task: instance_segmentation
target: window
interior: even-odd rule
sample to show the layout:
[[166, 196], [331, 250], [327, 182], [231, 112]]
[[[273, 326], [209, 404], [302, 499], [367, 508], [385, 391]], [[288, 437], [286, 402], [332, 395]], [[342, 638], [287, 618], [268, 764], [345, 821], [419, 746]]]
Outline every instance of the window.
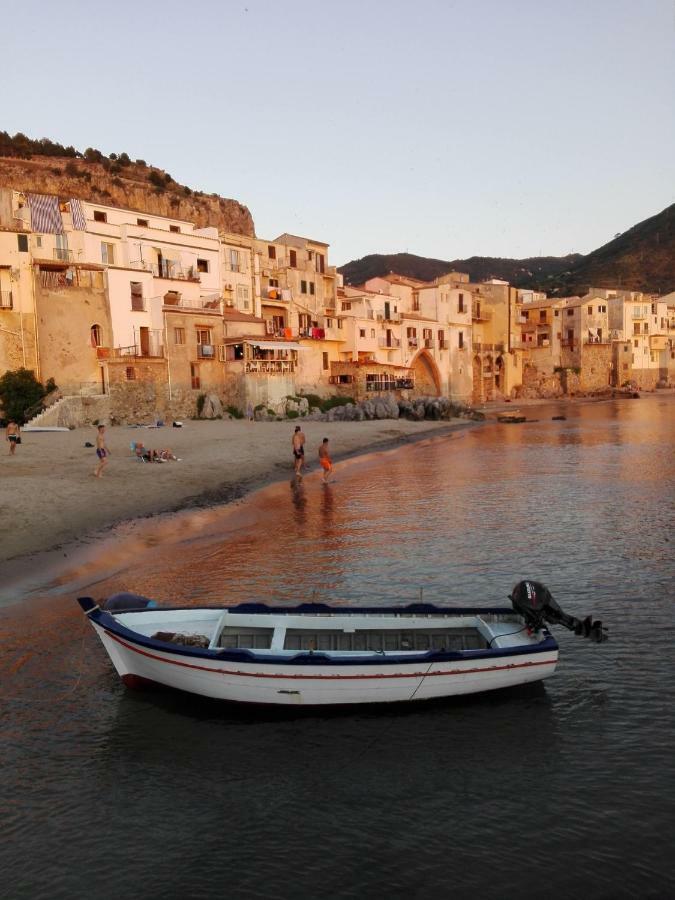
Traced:
[[42, 248], [42, 236], [40, 235], [36, 235], [36, 247], [38, 248]]
[[371, 339], [374, 339], [376, 335], [375, 333], [375, 329], [371, 327], [370, 331], [370, 335]]
[[463, 331], [459, 331], [458, 334], [458, 345], [459, 349], [463, 349], [464, 347], [464, 335]]
[[329, 355], [326, 351], [322, 353], [323, 363], [323, 369], [328, 371], [329, 367]]
[[195, 363], [190, 364], [191, 386], [193, 390], [198, 390], [201, 385], [199, 373], [199, 366]]
[[338, 329], [342, 329], [343, 327], [343, 322], [344, 320], [340, 318], [338, 318], [337, 321], [337, 325]]
[[18, 244], [18, 252], [28, 252], [28, 234], [17, 234]]
[[310, 296], [315, 294], [315, 283], [313, 282], [308, 282]]
[[136, 373], [134, 367], [126, 367], [125, 374], [127, 381], [131, 381], [136, 380]]
[[114, 265], [114, 245], [109, 243], [101, 242], [101, 253], [102, 261], [104, 265]]
[[91, 343], [92, 347], [96, 348], [102, 346], [101, 335], [101, 327], [97, 324], [91, 325]]
[[637, 348], [639, 347], [639, 342], [636, 338], [634, 341], [634, 347]]
[[413, 292], [412, 299], [412, 307], [413, 311], [419, 311], [420, 307], [419, 302], [419, 292]]
[[197, 272], [208, 273], [209, 271], [209, 260], [197, 258]]
[[149, 227], [149, 220], [140, 218], [138, 218], [137, 221], [137, 226], [144, 227]]
[[321, 273], [325, 273], [325, 258], [323, 254], [316, 253], [315, 266], [317, 272]]
[[211, 345], [211, 329], [198, 328], [196, 332], [197, 339], [197, 343], [199, 346], [206, 345]]
[[94, 221], [98, 222], [107, 223], [107, 214], [102, 211], [94, 210], [93, 215]]
[[301, 280], [300, 285], [300, 289], [302, 294], [307, 294], [307, 281], [305, 280]]
[[237, 287], [237, 302], [247, 308], [249, 304], [248, 302], [249, 296], [248, 288], [246, 285], [238, 284]]
[[289, 252], [289, 266], [293, 268], [297, 267], [297, 254], [296, 250], [291, 249]]
[[444, 331], [442, 330], [438, 330], [437, 335], [438, 337], [439, 349], [445, 349], [445, 342]]
[[464, 298], [464, 294], [459, 292], [458, 297], [458, 313], [462, 313], [465, 312]]
[[170, 225], [169, 227], [169, 231], [173, 233], [180, 233], [180, 227], [176, 225]]
[[234, 272], [240, 272], [239, 261], [239, 251], [235, 249], [230, 249], [230, 270]]
[[606, 313], [606, 305], [603, 305], [599, 306], [599, 312], [602, 313]]
[[131, 308], [134, 311], [143, 311], [145, 307], [144, 306], [143, 292], [142, 283], [138, 282], [130, 282]]
[[276, 259], [276, 247], [272, 245], [268, 245], [268, 258], [271, 259]]
[[365, 329], [359, 329], [359, 334], [360, 338], [364, 338], [366, 337], [366, 333]]
[[573, 316], [574, 314], [574, 310], [570, 309], [568, 310], [567, 311], [567, 316]]
[[559, 316], [559, 310], [555, 310], [554, 312], [554, 316], [557, 317]]
[[593, 307], [591, 306], [590, 305], [587, 309], [587, 315], [592, 316], [593, 312]]
[[540, 310], [539, 316], [540, 320], [540, 322], [546, 322], [547, 316], [546, 310]]
[[185, 328], [181, 327], [174, 327], [174, 344], [181, 345], [185, 345]]
[[332, 328], [332, 319], [330, 318], [326, 318], [325, 321], [325, 328], [328, 329]]
[[342, 311], [346, 311], [351, 310], [352, 306], [351, 302], [343, 302], [342, 301], [341, 306]]
[[269, 278], [269, 287], [272, 288], [278, 288], [279, 286], [279, 280], [276, 278]]

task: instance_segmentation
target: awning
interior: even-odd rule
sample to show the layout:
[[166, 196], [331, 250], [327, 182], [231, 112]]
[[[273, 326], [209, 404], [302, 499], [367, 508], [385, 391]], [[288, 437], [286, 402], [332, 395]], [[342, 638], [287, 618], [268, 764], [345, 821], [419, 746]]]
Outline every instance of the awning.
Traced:
[[253, 340], [249, 340], [244, 341], [244, 342], [263, 350], [297, 350], [306, 349], [296, 342]]

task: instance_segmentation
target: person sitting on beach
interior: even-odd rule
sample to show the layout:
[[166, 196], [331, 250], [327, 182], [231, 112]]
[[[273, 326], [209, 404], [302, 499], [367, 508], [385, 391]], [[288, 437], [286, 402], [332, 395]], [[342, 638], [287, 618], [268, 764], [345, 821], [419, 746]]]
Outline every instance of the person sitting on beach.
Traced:
[[160, 450], [145, 448], [143, 443], [137, 442], [135, 445], [135, 450], [136, 456], [150, 462], [162, 462], [179, 459], [173, 454], [172, 449], [168, 448]]

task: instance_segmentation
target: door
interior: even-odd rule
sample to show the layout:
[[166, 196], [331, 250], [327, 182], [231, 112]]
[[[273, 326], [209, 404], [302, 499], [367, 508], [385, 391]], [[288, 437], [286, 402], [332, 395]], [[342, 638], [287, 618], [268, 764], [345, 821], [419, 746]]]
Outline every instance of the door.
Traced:
[[149, 327], [140, 327], [139, 331], [141, 336], [139, 337], [140, 343], [140, 356], [150, 356], [150, 352]]

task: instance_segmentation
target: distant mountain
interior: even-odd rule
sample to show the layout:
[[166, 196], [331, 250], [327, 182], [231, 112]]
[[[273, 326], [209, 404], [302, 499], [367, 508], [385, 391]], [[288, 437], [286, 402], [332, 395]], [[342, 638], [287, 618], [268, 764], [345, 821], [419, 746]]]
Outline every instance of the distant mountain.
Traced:
[[613, 287], [657, 293], [665, 293], [675, 290], [675, 203], [657, 215], [645, 220], [588, 255], [572, 254], [562, 257], [536, 257], [519, 260], [506, 258], [476, 257], [446, 261], [404, 253], [394, 254], [372, 254], [339, 267], [346, 284], [360, 284], [373, 277], [394, 273], [427, 281], [453, 270], [467, 273], [473, 282], [494, 278], [506, 280], [516, 287], [536, 289], [559, 295], [582, 293], [590, 287]]
[[361, 284], [370, 278], [386, 275], [390, 272], [426, 281], [430, 281], [450, 271], [459, 271], [469, 274], [471, 281], [480, 281], [495, 278], [506, 280], [518, 287], [529, 287], [561, 276], [572, 269], [583, 258], [579, 253], [563, 257], [538, 257], [519, 260], [506, 258], [478, 257], [448, 261], [418, 256], [406, 253], [387, 254], [372, 254], [339, 267], [346, 284]]
[[675, 290], [675, 203], [660, 213], [641, 222], [581, 259], [569, 272], [553, 280], [547, 291], [561, 295], [585, 292], [589, 287], [613, 287], [655, 293], [668, 293]]

